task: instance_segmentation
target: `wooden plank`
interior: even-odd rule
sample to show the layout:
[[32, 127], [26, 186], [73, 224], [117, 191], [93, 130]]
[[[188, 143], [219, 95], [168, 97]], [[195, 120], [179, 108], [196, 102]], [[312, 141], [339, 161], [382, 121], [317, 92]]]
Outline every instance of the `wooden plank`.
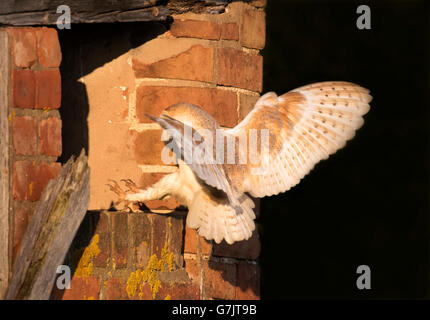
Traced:
[[[121, 0], [112, 0], [108, 1], [102, 0], [21, 0], [19, 1], [0, 1], [0, 25], [26, 26], [27, 25], [55, 25], [62, 13], [57, 13], [58, 6], [63, 5], [69, 5], [71, 12], [71, 23], [101, 23], [124, 22], [153, 21], [164, 21], [172, 14], [183, 13], [191, 11], [198, 13], [220, 13], [224, 12], [226, 5], [234, 0], [129, 0], [125, 1]], [[241, 0], [244, 2], [248, 2], [252, 0]]]
[[4, 295], [8, 286], [9, 268], [9, 208], [10, 204], [9, 197], [10, 193], [9, 182], [9, 147], [8, 94], [9, 90], [10, 60], [10, 52], [8, 35], [5, 30], [0, 30], [0, 138], [0, 224], [0, 300]]
[[72, 157], [63, 167], [58, 177], [50, 181], [42, 194], [20, 246], [5, 299], [33, 299], [37, 300], [49, 298], [53, 284], [55, 280], [57, 267], [63, 263], [66, 254], [82, 220], [86, 213], [89, 202], [89, 168], [87, 164], [87, 158], [82, 150], [81, 154], [75, 161]]
[[86, 23], [109, 22], [140, 21], [161, 21], [166, 19], [168, 15], [168, 9], [164, 6], [157, 6], [163, 2], [162, 0], [131, 0], [127, 1], [115, 0], [108, 1], [80, 0], [67, 1], [61, 0], [46, 0], [44, 1], [26, 0], [20, 1], [4, 1], [0, 2], [0, 24], [7, 25], [21, 26], [30, 25], [55, 25], [62, 13], [57, 13], [57, 7], [65, 4], [69, 6], [71, 11], [71, 23]]

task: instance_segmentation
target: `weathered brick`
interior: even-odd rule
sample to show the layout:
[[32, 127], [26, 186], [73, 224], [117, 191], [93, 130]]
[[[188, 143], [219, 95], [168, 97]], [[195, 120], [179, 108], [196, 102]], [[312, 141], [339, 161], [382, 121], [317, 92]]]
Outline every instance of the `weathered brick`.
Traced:
[[213, 40], [218, 40], [220, 37], [220, 29], [218, 24], [214, 22], [209, 21], [189, 20], [175, 20], [172, 24], [170, 30], [173, 36], [180, 37], [197, 38]]
[[221, 243], [213, 245], [213, 250], [212, 254], [215, 256], [230, 257], [237, 258], [254, 260], [258, 258], [261, 250], [261, 246], [257, 230], [254, 230], [253, 234], [250, 239], [236, 242], [231, 245], [227, 244], [224, 240]]
[[185, 267], [185, 271], [187, 272], [188, 276], [193, 282], [200, 283], [201, 273], [200, 267], [199, 266], [196, 260], [190, 259], [184, 259]]
[[267, 4], [267, 0], [252, 0], [250, 4], [256, 7], [261, 8], [265, 7]]
[[34, 108], [36, 99], [36, 79], [34, 72], [31, 70], [15, 70], [12, 72], [13, 92], [13, 106], [21, 108]]
[[182, 268], [184, 263], [182, 250], [184, 242], [184, 236], [183, 238], [184, 228], [184, 216], [173, 215], [173, 214], [167, 217], [167, 234], [168, 250], [174, 254], [174, 268], [177, 269]]
[[106, 213], [103, 212], [95, 214], [97, 218], [97, 221], [95, 221], [96, 226], [95, 227], [94, 234], [99, 234], [99, 241], [98, 246], [100, 250], [99, 254], [93, 258], [93, 262], [94, 266], [99, 267], [107, 267], [111, 254], [111, 233], [109, 225], [109, 220], [110, 216]]
[[28, 116], [22, 117], [14, 117], [13, 122], [13, 143], [16, 156], [17, 155], [35, 155], [36, 153], [37, 136], [36, 133], [36, 122], [35, 118]]
[[239, 40], [239, 28], [237, 24], [235, 23], [224, 23], [220, 25], [220, 35], [221, 39], [226, 40]]
[[240, 102], [239, 109], [239, 121], [243, 120], [249, 113], [254, 107], [260, 96], [256, 95], [250, 95], [241, 93], [239, 97], [239, 104]]
[[59, 67], [62, 59], [61, 49], [56, 29], [43, 27], [44, 28], [37, 28], [37, 42], [39, 63], [44, 67], [48, 68], [52, 68]]
[[184, 252], [191, 253], [197, 253], [197, 241], [201, 241], [200, 242], [201, 253], [204, 255], [210, 255], [212, 250], [212, 243], [204, 238], [200, 236], [198, 236], [196, 230], [186, 227], [185, 230], [185, 235]]
[[157, 295], [157, 299], [184, 300], [200, 300], [200, 292], [199, 285], [192, 283], [183, 284], [179, 283], [175, 284], [167, 284], [163, 283]]
[[262, 90], [262, 71], [263, 63], [262, 56], [243, 52], [243, 51], [230, 48], [218, 48], [218, 70], [217, 74], [218, 80], [218, 84], [229, 86], [232, 86], [259, 92]]
[[196, 45], [183, 52], [175, 56], [149, 64], [145, 64], [134, 58], [132, 61], [136, 77], [153, 78], [163, 78], [189, 80], [193, 80], [207, 82], [212, 82], [213, 78], [214, 48], [208, 47], [204, 47], [200, 45]]
[[[145, 201], [144, 203], [147, 208], [151, 210], [159, 209], [168, 210], [173, 210], [181, 205], [181, 203], [173, 197], [169, 197], [162, 200], [155, 200]], [[141, 189], [145, 189], [151, 186], [160, 180], [167, 173], [143, 173], [141, 176], [139, 184], [138, 184]]]
[[36, 36], [35, 29], [31, 28], [10, 28], [9, 30], [12, 37], [12, 51], [14, 59], [14, 63], [16, 67], [26, 68], [34, 65], [37, 59], [36, 40]]
[[241, 44], [245, 47], [259, 49], [263, 49], [265, 45], [266, 28], [265, 19], [265, 12], [261, 10], [246, 9], [243, 14], [241, 29]]
[[70, 289], [65, 289], [62, 298], [64, 300], [99, 300], [100, 288], [101, 282], [99, 278], [92, 276], [86, 277], [82, 277], [74, 276], [71, 281], [70, 285]]
[[36, 164], [35, 162], [27, 161], [17, 161], [14, 163], [13, 182], [13, 195], [15, 200], [22, 201], [22, 200], [37, 201], [40, 197], [43, 190], [50, 180], [56, 177], [61, 169], [61, 163], [40, 163]]
[[145, 112], [154, 116], [159, 116], [164, 109], [173, 104], [181, 102], [188, 102], [199, 106], [213, 116], [222, 126], [233, 127], [237, 124], [237, 97], [235, 92], [224, 90], [208, 88], [180, 87], [141, 86], [137, 89], [136, 112], [137, 116], [140, 122], [148, 123], [153, 122], [145, 116]]
[[126, 286], [127, 286], [125, 281], [119, 278], [109, 278], [106, 282], [106, 300], [124, 300], [128, 299], [127, 291], [126, 290]]
[[58, 69], [52, 70], [41, 70], [36, 73], [36, 108], [43, 108], [56, 109], [60, 107], [61, 101], [61, 77], [60, 73]]
[[238, 300], [256, 300], [260, 299], [260, 269], [258, 265], [253, 264], [249, 264], [245, 262], [240, 262], [237, 267], [237, 275], [236, 298]]
[[204, 261], [204, 277], [205, 281], [204, 285], [206, 298], [226, 299], [228, 300], [235, 299], [236, 283], [236, 265], [212, 261]]
[[[135, 141], [135, 157], [136, 161], [140, 164], [153, 165], [174, 165], [174, 162], [169, 163], [169, 162], [164, 163], [162, 156], [163, 149], [165, 148], [165, 143], [161, 139], [161, 129], [153, 129], [143, 131], [137, 134]], [[168, 154], [173, 156], [172, 152], [168, 150]], [[170, 156], [166, 159], [171, 159]]]
[[15, 260], [19, 248], [24, 235], [27, 228], [31, 213], [31, 211], [27, 208], [26, 208], [21, 205], [17, 205], [13, 213], [14, 217], [13, 240], [13, 260]]
[[60, 156], [62, 152], [62, 136], [61, 134], [62, 122], [60, 119], [53, 117], [46, 119], [40, 121], [39, 128], [39, 153], [42, 154], [52, 156]]
[[166, 221], [167, 217], [162, 215], [152, 214], [149, 217], [151, 221], [152, 227], [151, 236], [152, 234], [151, 249], [151, 254], [155, 254], [159, 257], [161, 257], [161, 252], [165, 245], [167, 240], [166, 235]]
[[146, 267], [147, 264], [151, 255], [151, 222], [145, 214], [139, 213], [130, 213], [128, 219], [129, 217], [129, 242], [131, 247], [132, 253], [131, 257], [133, 266], [137, 269]]
[[112, 252], [112, 257], [115, 268], [125, 268], [127, 265], [128, 241], [128, 224], [127, 222], [128, 218], [126, 212], [116, 212], [112, 214], [112, 235], [113, 239]]

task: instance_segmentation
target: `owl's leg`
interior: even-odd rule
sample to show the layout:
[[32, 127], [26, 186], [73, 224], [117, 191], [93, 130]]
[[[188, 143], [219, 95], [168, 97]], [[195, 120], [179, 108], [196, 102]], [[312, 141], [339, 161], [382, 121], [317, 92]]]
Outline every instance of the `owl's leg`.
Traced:
[[175, 192], [179, 187], [179, 176], [177, 172], [175, 172], [161, 178], [158, 182], [151, 186], [145, 189], [138, 189], [136, 185], [130, 180], [124, 180], [127, 186], [134, 193], [126, 193], [124, 200], [132, 202], [143, 202], [151, 200], [158, 200], [162, 198]]

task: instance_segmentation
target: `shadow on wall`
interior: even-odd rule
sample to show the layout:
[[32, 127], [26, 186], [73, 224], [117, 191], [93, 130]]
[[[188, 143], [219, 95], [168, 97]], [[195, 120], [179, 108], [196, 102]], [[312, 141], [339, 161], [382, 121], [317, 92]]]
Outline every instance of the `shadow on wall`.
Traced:
[[86, 87], [79, 79], [130, 50], [142, 45], [168, 30], [169, 22], [164, 23], [158, 22], [139, 22], [137, 23], [82, 24], [73, 25], [71, 29], [58, 31], [63, 57], [60, 69], [62, 80], [62, 98], [60, 112], [63, 126], [62, 131], [63, 151], [59, 161], [64, 164], [72, 155], [78, 156], [81, 149], [85, 148], [87, 155], [89, 154], [88, 126], [87, 119], [89, 111], [89, 105]]

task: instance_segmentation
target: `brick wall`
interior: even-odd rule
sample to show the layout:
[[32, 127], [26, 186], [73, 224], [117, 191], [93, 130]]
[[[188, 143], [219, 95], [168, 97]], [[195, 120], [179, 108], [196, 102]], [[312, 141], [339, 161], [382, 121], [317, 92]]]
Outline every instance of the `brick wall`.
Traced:
[[[135, 213], [108, 210], [116, 196], [105, 186], [109, 179], [133, 179], [142, 189], [150, 185], [167, 173], [175, 171], [177, 167], [162, 163], [160, 154], [163, 147], [160, 128], [145, 117], [144, 113], [158, 115], [166, 106], [185, 101], [199, 105], [210, 113], [225, 127], [233, 127], [249, 112], [258, 98], [262, 89], [262, 57], [259, 52], [265, 44], [265, 26], [264, 1], [254, 1], [252, 5], [239, 2], [229, 5], [225, 13], [220, 15], [186, 14], [175, 16], [170, 29], [135, 47], [126, 42], [127, 35], [109, 35], [109, 41], [104, 43], [101, 36], [91, 38], [90, 42], [81, 41], [76, 50], [79, 56], [70, 57], [70, 51], [63, 49], [63, 58], [69, 66], [62, 66], [63, 86], [62, 117], [74, 117], [72, 121], [66, 118], [60, 119], [61, 79], [58, 68], [61, 61], [61, 53], [56, 30], [46, 28], [9, 29], [14, 49], [13, 89], [10, 121], [13, 128], [13, 139], [14, 253], [16, 251], [35, 204], [48, 180], [58, 173], [61, 164], [55, 162], [62, 151], [67, 150], [73, 136], [67, 136], [61, 145], [62, 123], [79, 128], [77, 134], [87, 139], [86, 143], [91, 171], [90, 190], [90, 207], [64, 262], [73, 267], [73, 277], [70, 290], [53, 290], [52, 299], [259, 299], [259, 269], [257, 261], [260, 251], [260, 244], [257, 230], [251, 239], [229, 246], [224, 242], [218, 245], [202, 238], [194, 231], [185, 227], [186, 212], [175, 199], [151, 201], [144, 204], [153, 212]], [[112, 58], [108, 55], [119, 47], [127, 49]], [[74, 115], [85, 108], [89, 109], [82, 120]], [[76, 92], [70, 85], [77, 81], [83, 92]], [[80, 74], [68, 80], [67, 69]], [[108, 56], [107, 62], [97, 64], [93, 61]], [[98, 65], [87, 72], [79, 73], [91, 64]], [[72, 106], [70, 110], [64, 110], [64, 104]]]
[[10, 40], [12, 65], [10, 78], [11, 86], [9, 113], [9, 122], [11, 130], [11, 158], [12, 188], [11, 237], [12, 242], [11, 254], [14, 259], [23, 235], [26, 229], [37, 201], [40, 197], [42, 191], [49, 181], [56, 176], [61, 168], [61, 164], [56, 162], [62, 151], [62, 143], [61, 130], [62, 122], [58, 111], [61, 101], [61, 78], [59, 68], [62, 56], [56, 29], [44, 28], [7, 28]]

